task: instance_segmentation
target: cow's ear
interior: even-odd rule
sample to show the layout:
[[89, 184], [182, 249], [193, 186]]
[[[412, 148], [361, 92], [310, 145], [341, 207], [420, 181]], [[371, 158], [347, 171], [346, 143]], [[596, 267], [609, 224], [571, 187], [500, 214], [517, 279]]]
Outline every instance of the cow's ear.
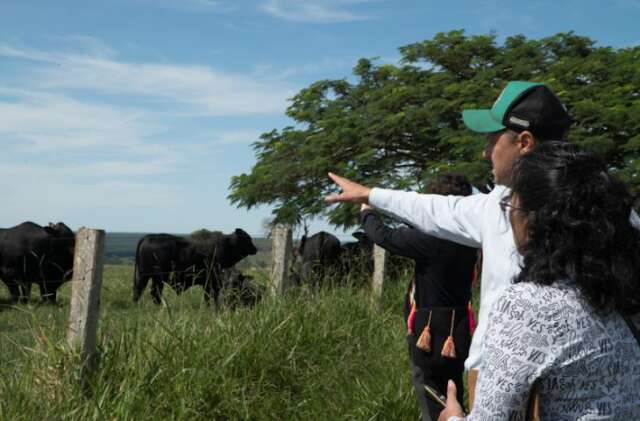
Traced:
[[49, 226], [43, 227], [46, 233], [50, 235], [55, 236], [59, 234], [57, 227], [50, 223]]

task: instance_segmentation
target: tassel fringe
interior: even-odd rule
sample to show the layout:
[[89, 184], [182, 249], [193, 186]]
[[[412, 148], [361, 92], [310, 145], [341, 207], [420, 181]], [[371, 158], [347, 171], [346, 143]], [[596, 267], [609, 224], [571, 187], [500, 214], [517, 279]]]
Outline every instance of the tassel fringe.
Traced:
[[431, 340], [430, 325], [432, 313], [430, 310], [428, 321], [426, 325], [420, 335], [415, 346], [425, 352], [431, 352]]
[[408, 292], [408, 296], [410, 308], [410, 312], [407, 321], [407, 335], [411, 336], [414, 335], [414, 328], [415, 318], [417, 310], [417, 305], [415, 299], [415, 275], [410, 284], [410, 287]]
[[452, 359], [456, 359], [455, 343], [452, 335], [454, 326], [455, 316], [455, 310], [452, 310], [452, 317], [451, 321], [450, 334], [446, 340], [441, 351], [441, 355], [446, 358]]
[[416, 308], [415, 303], [414, 303], [411, 308], [407, 321], [407, 335], [411, 335], [410, 336], [414, 334], [414, 325], [416, 313]]

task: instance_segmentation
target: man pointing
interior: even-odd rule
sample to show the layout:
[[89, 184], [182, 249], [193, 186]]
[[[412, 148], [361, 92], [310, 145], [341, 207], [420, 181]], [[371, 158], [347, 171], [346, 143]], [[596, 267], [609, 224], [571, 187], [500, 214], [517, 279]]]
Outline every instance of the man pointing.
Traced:
[[492, 164], [492, 173], [496, 186], [489, 194], [478, 194], [464, 197], [432, 195], [367, 187], [330, 173], [329, 177], [342, 188], [342, 193], [325, 197], [328, 203], [344, 202], [367, 203], [431, 235], [483, 250], [479, 319], [465, 367], [469, 372], [469, 398], [472, 406], [475, 392], [475, 383], [482, 359], [481, 350], [487, 328], [488, 313], [494, 301], [519, 271], [518, 257], [509, 222], [501, 210], [500, 203], [508, 194], [513, 163], [520, 156], [533, 150], [538, 143], [550, 140], [564, 140], [572, 120], [557, 96], [544, 84], [524, 81], [513, 81], [508, 83], [490, 109], [465, 110], [462, 114], [464, 123], [471, 131], [486, 134], [486, 143], [483, 155]]

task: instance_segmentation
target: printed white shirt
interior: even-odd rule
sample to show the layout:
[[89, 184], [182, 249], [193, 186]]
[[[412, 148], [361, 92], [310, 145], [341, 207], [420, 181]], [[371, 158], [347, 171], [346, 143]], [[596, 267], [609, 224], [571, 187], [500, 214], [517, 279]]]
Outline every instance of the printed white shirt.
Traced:
[[485, 341], [485, 354], [479, 374], [473, 411], [467, 418], [450, 417], [448, 421], [463, 419], [470, 421], [524, 420], [531, 389], [538, 384], [540, 419], [557, 421], [582, 420], [640, 420], [640, 347], [624, 319], [616, 312], [597, 312], [571, 282], [563, 281], [547, 286], [530, 283], [520, 283], [507, 288], [495, 302], [489, 316], [489, 326]]

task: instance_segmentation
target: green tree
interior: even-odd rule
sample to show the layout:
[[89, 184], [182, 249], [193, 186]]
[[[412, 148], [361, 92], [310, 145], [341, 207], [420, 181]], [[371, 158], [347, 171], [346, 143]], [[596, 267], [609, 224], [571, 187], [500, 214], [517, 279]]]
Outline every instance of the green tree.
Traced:
[[481, 156], [484, 138], [465, 129], [460, 118], [462, 108], [488, 108], [508, 80], [528, 80], [545, 82], [555, 91], [567, 106], [575, 121], [569, 140], [602, 153], [613, 169], [638, 192], [640, 182], [640, 47], [617, 49], [599, 46], [591, 39], [568, 32], [537, 40], [519, 35], [507, 38], [500, 46], [493, 35], [466, 36], [462, 30], [438, 34], [432, 39], [401, 47], [402, 60], [399, 66], [387, 64], [377, 65], [370, 59], [360, 59], [353, 70], [355, 80], [321, 80], [302, 90], [292, 98], [287, 114], [297, 125], [264, 133], [254, 145], [258, 161], [249, 173], [232, 177], [230, 201], [238, 206], [249, 208], [262, 204], [273, 204], [274, 222], [296, 224], [307, 218], [323, 215], [333, 224], [347, 228], [357, 223], [357, 209], [352, 206], [327, 207], [321, 198], [335, 189], [325, 174], [332, 171], [367, 184], [400, 189], [420, 189], [438, 172], [453, 171], [465, 174], [477, 185], [484, 185], [489, 179], [489, 168]]

